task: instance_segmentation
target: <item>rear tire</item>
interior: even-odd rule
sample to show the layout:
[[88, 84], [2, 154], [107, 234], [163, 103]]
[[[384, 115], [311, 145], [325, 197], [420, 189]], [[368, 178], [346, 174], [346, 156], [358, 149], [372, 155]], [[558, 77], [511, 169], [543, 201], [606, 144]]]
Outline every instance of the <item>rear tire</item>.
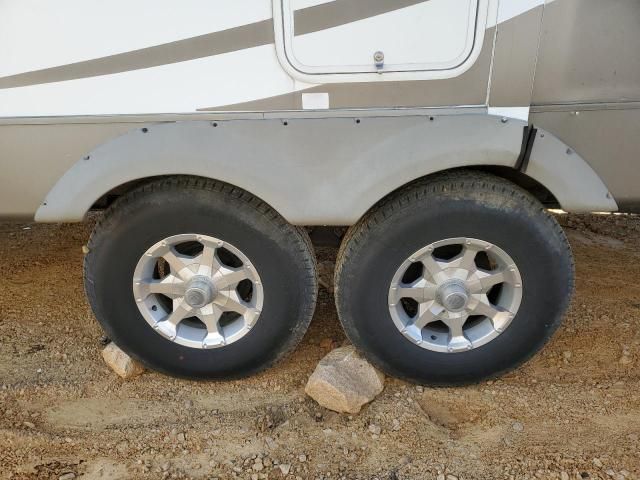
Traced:
[[263, 370], [291, 351], [301, 339], [311, 321], [317, 293], [316, 265], [312, 247], [305, 231], [289, 224], [268, 205], [244, 191], [219, 182], [183, 177], [149, 183], [119, 199], [105, 213], [95, 228], [88, 245], [89, 251], [85, 258], [85, 289], [95, 315], [109, 337], [123, 350], [150, 368], [174, 376], [190, 378], [238, 378]]
[[481, 172], [456, 172], [441, 175], [413, 185], [393, 194], [371, 211], [347, 233], [338, 256], [335, 278], [337, 310], [347, 335], [370, 361], [389, 374], [422, 384], [439, 385], [458, 385], [471, 383], [502, 374], [520, 365], [542, 348], [559, 326], [570, 301], [574, 283], [573, 257], [568, 242], [560, 226], [535, 198], [510, 182]]

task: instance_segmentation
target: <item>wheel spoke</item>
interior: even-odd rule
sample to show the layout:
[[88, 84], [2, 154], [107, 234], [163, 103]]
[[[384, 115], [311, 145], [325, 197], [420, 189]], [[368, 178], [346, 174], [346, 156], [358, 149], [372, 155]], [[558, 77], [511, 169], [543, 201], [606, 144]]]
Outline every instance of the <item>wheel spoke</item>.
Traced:
[[207, 329], [207, 334], [203, 340], [203, 348], [214, 348], [226, 345], [225, 337], [219, 322], [223, 312], [219, 306], [215, 305], [209, 305], [201, 309], [201, 314], [198, 314], [198, 318], [203, 322]]
[[172, 248], [168, 248], [168, 250], [161, 256], [169, 265], [171, 269], [171, 273], [185, 281], [189, 280], [194, 274], [190, 269], [186, 268], [188, 265], [187, 259], [188, 258], [176, 255]]
[[478, 271], [478, 276], [479, 278], [468, 283], [468, 288], [472, 294], [487, 293], [496, 285], [507, 282], [508, 277], [503, 270], [498, 270], [500, 271], [488, 272]]
[[442, 268], [440, 264], [433, 256], [431, 252], [428, 253], [421, 257], [420, 260], [424, 267], [426, 271], [437, 283], [445, 281], [447, 277]]
[[204, 266], [211, 270], [211, 272], [215, 272], [219, 270], [221, 266], [215, 254], [216, 254], [217, 247], [207, 242], [208, 243], [203, 242], [203, 250], [201, 254], [198, 259], [200, 266]]
[[232, 269], [226, 268], [219, 270], [223, 275], [214, 279], [216, 287], [221, 290], [223, 290], [236, 285], [242, 281], [249, 278], [249, 270], [245, 267], [241, 267], [237, 269]]
[[185, 302], [181, 302], [174, 311], [161, 321], [156, 324], [155, 327], [158, 331], [166, 337], [172, 340], [177, 336], [177, 328], [180, 322], [192, 312], [192, 309]]
[[447, 348], [451, 352], [468, 350], [468, 349], [472, 348], [472, 343], [465, 337], [463, 328], [468, 316], [466, 315], [458, 318], [448, 319], [442, 319], [449, 329], [449, 336]]
[[248, 311], [250, 307], [243, 302], [236, 291], [221, 291], [217, 297], [214, 301], [214, 304], [218, 305], [223, 311], [240, 313], [240, 315], [244, 315]]
[[169, 275], [161, 280], [153, 279], [143, 280], [136, 285], [137, 289], [137, 296], [140, 298], [145, 298], [152, 294], [161, 294], [173, 299], [184, 295], [184, 283], [177, 277], [173, 275]]
[[413, 299], [419, 303], [423, 303], [435, 299], [437, 286], [427, 281], [422, 277], [411, 284], [403, 284], [395, 289], [395, 301], [397, 302], [404, 298], [408, 298]]
[[501, 332], [509, 322], [513, 319], [514, 315], [509, 311], [490, 304], [485, 295], [483, 300], [478, 300], [474, 303], [469, 305], [472, 314], [485, 316], [490, 319], [495, 330]]
[[450, 262], [449, 263], [449, 267], [457, 268], [465, 270], [470, 273], [474, 272], [477, 268], [475, 264], [475, 259], [480, 250], [481, 250], [479, 246], [474, 244], [464, 244], [462, 253]]
[[439, 315], [443, 312], [443, 308], [434, 302], [430, 302], [430, 304], [424, 303], [420, 304], [417, 317], [413, 322], [406, 325], [402, 331], [404, 335], [409, 337], [413, 342], [419, 345], [423, 342], [423, 338], [422, 331], [426, 325], [439, 320]]
[[418, 313], [416, 319], [413, 323], [418, 329], [422, 330], [427, 324], [440, 320], [439, 316], [444, 312], [444, 308], [435, 302], [430, 302], [430, 304], [424, 303], [419, 306]]

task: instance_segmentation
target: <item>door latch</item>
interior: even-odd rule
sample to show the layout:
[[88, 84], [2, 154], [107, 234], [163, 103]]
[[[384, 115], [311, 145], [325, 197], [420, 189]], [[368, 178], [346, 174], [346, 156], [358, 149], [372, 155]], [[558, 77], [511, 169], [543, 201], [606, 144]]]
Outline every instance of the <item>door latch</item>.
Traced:
[[383, 73], [381, 71], [384, 67], [385, 57], [384, 52], [380, 51], [376, 51], [378, 52], [375, 52], [373, 57], [376, 69], [381, 73]]

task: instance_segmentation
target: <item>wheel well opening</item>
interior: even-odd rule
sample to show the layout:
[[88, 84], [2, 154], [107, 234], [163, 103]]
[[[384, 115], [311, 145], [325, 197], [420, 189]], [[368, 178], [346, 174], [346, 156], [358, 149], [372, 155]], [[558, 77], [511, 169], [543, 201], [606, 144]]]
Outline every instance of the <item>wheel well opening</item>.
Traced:
[[536, 180], [517, 170], [511, 167], [484, 165], [477, 165], [479, 166], [466, 167], [442, 170], [414, 180], [398, 188], [388, 195], [391, 195], [414, 184], [429, 181], [429, 179], [445, 173], [461, 171], [480, 172], [488, 173], [508, 181], [522, 188], [531, 194], [542, 203], [545, 208], [552, 209], [557, 209], [561, 208], [560, 204], [555, 196], [543, 185]]
[[522, 172], [511, 167], [497, 166], [479, 166], [472, 169], [489, 173], [509, 181], [517, 185], [530, 193], [543, 204], [545, 208], [554, 209], [560, 209], [561, 205], [555, 196], [541, 183]]
[[91, 207], [89, 211], [98, 211], [107, 209], [112, 204], [120, 197], [134, 190], [143, 184], [152, 182], [163, 178], [167, 178], [167, 176], [155, 176], [153, 177], [147, 177], [130, 181], [113, 188], [98, 198]]

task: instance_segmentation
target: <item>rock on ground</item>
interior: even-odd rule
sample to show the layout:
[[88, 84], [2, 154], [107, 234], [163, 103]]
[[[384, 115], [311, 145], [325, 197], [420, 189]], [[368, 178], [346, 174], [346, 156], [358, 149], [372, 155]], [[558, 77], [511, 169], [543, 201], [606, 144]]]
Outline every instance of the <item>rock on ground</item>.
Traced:
[[130, 357], [112, 342], [105, 347], [102, 352], [102, 356], [106, 364], [117, 374], [124, 379], [130, 379], [136, 377], [144, 372], [144, 367]]
[[371, 401], [384, 390], [384, 375], [360, 356], [353, 346], [347, 346], [333, 350], [320, 361], [305, 387], [305, 392], [322, 406], [328, 409], [341, 413], [359, 413], [362, 407]]
[[318, 279], [320, 286], [326, 289], [329, 293], [333, 293], [334, 289], [334, 262], [330, 261], [323, 261], [318, 263]]

